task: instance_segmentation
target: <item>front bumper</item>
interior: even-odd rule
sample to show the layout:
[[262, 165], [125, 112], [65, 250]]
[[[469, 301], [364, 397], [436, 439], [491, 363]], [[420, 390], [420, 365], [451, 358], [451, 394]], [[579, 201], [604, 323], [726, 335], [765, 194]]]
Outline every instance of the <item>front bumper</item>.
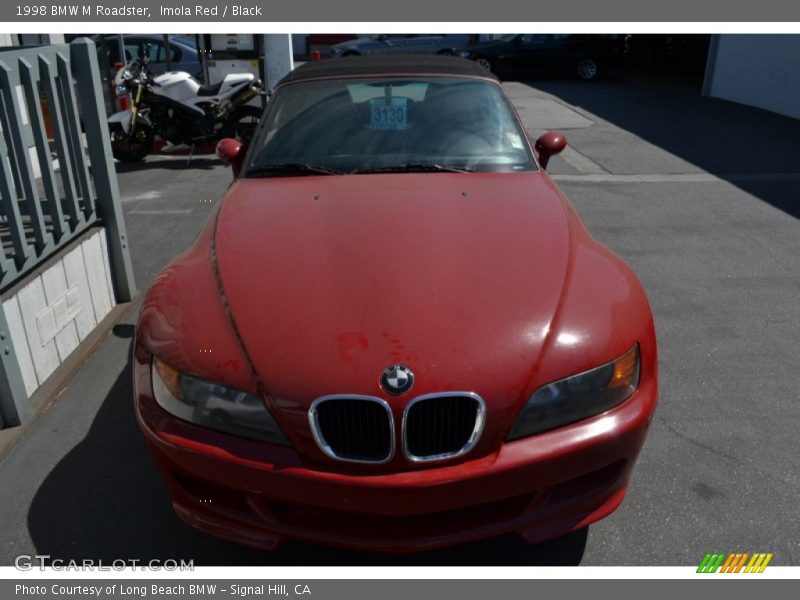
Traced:
[[288, 537], [359, 549], [386, 552], [416, 552], [513, 532], [533, 543], [577, 530], [613, 512], [624, 497], [633, 465], [643, 442], [656, 402], [656, 384], [648, 379], [628, 400], [607, 413], [569, 426], [503, 445], [496, 453], [476, 459], [422, 470], [374, 475], [358, 475], [308, 468], [294, 451], [201, 428], [169, 415], [145, 394], [136, 396], [137, 419], [167, 481], [176, 513], [190, 525], [217, 536], [251, 546], [273, 549]]

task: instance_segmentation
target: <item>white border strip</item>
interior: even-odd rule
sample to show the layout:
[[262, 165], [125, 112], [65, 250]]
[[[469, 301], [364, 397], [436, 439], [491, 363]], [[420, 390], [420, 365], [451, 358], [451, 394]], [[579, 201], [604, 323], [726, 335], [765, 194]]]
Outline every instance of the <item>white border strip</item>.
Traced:
[[198, 567], [193, 571], [147, 571], [128, 569], [117, 571], [79, 570], [56, 570], [49, 568], [43, 570], [20, 571], [12, 567], [0, 567], [0, 579], [43, 580], [54, 580], [97, 579], [110, 580], [131, 578], [160, 580], [164, 579], [183, 580], [210, 579], [268, 580], [291, 579], [300, 581], [366, 579], [420, 579], [429, 580], [452, 579], [523, 579], [527, 580], [548, 579], [684, 579], [718, 580], [729, 579], [800, 579], [800, 567], [770, 566], [761, 574], [702, 574], [696, 573], [697, 567], [626, 567], [612, 566], [572, 567], [415, 567], [282, 567], [254, 566], [250, 567]]
[[[0, 567], [0, 579], [46, 580], [99, 579], [110, 580], [134, 577], [145, 579], [294, 579], [302, 581], [317, 579], [532, 579], [639, 579], [666, 578], [718, 580], [727, 579], [800, 579], [800, 567], [769, 566], [762, 574], [698, 574], [695, 567], [435, 567], [198, 567], [193, 571], [148, 571], [129, 569], [118, 571], [37, 569], [23, 572], [12, 567]], [[185, 31], [249, 33], [333, 33], [341, 32], [430, 33], [517, 33], [524, 30], [546, 33], [694, 33], [753, 34], [800, 33], [800, 22], [527, 22], [452, 22], [442, 23], [420, 22], [159, 22], [30, 22], [0, 23], [0, 32], [17, 33], [76, 33], [101, 30], [119, 33], [140, 33], [144, 26], [149, 31], [170, 31], [179, 28]]]
[[179, 22], [142, 21], [130, 22], [99, 21], [79, 22], [44, 22], [37, 21], [0, 23], [0, 32], [17, 33], [80, 33], [100, 30], [118, 33], [141, 33], [142, 29], [165, 32], [180, 29], [185, 32], [284, 33], [486, 33], [498, 34], [531, 31], [545, 33], [688, 33], [751, 34], [800, 33], [800, 22], [449, 22], [227, 22], [208, 22], [187, 20]]

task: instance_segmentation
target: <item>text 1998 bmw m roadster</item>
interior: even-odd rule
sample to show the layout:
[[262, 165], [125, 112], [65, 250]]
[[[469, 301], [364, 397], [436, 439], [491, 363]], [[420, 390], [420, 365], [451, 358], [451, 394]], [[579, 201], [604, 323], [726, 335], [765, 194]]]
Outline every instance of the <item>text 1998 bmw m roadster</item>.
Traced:
[[238, 174], [193, 246], [158, 275], [144, 301], [137, 326], [134, 362], [137, 419], [168, 483], [176, 512], [189, 524], [220, 537], [268, 549], [288, 537], [387, 552], [418, 551], [509, 532], [535, 542], [581, 528], [611, 513], [621, 502], [657, 400], [657, 363], [653, 318], [644, 292], [632, 269], [589, 235], [572, 207], [544, 170], [549, 156], [564, 148], [564, 136], [550, 132], [532, 148], [499, 82], [471, 62], [446, 57], [369, 57], [312, 62], [294, 71], [279, 84], [249, 149], [233, 139], [221, 142], [217, 151]]

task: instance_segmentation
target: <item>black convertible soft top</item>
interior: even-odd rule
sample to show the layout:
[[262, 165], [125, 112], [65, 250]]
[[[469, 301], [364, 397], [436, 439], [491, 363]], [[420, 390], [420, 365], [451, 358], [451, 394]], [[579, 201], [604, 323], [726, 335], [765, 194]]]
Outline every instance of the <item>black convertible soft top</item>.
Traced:
[[344, 77], [398, 74], [426, 74], [497, 78], [493, 74], [467, 59], [457, 57], [421, 54], [408, 54], [404, 55], [341, 57], [308, 62], [296, 68], [281, 80], [280, 84], [324, 77]]

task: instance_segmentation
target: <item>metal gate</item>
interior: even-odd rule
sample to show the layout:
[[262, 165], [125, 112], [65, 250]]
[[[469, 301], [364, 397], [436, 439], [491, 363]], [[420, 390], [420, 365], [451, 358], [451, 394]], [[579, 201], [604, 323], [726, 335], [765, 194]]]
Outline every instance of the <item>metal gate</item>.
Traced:
[[[111, 151], [95, 44], [84, 37], [69, 44], [24, 48], [0, 49], [0, 218], [0, 293], [6, 291], [91, 227], [98, 225], [105, 227], [114, 293], [117, 302], [129, 301], [135, 291], [127, 238]], [[27, 396], [21, 386], [18, 364], [11, 345], [6, 338], [8, 330], [4, 315], [0, 313], [0, 427], [18, 424], [26, 411]]]

